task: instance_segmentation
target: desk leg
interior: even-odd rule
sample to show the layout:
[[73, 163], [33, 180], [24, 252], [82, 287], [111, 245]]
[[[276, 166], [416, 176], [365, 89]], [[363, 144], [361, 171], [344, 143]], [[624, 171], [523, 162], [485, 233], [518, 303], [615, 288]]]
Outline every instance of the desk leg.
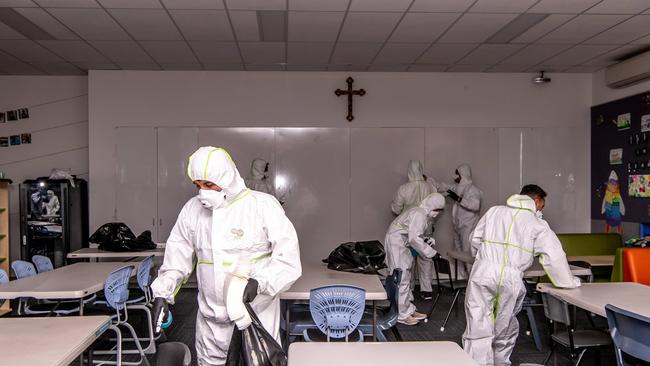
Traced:
[[374, 299], [372, 302], [373, 314], [372, 329], [373, 341], [375, 342], [377, 341], [376, 326], [377, 311], [376, 310], [376, 302]]
[[284, 346], [286, 351], [288, 352], [290, 336], [290, 312], [292, 301], [290, 300], [286, 300], [285, 303], [286, 308], [285, 311], [285, 344]]
[[457, 280], [458, 280], [458, 259], [454, 259], [454, 272], [455, 270], [454, 277], [455, 275], [454, 279]]
[[83, 296], [80, 300], [79, 305], [79, 315], [82, 316], [83, 316], [84, 300]]

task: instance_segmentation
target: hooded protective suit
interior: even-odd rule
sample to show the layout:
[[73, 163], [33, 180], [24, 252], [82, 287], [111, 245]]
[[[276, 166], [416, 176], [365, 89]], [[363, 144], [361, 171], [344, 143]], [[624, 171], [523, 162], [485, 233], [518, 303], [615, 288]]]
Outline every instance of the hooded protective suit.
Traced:
[[275, 196], [275, 189], [273, 184], [271, 180], [268, 175], [266, 168], [269, 163], [267, 161], [258, 158], [253, 160], [251, 164], [250, 178], [246, 179], [245, 183], [248, 188], [257, 191], [270, 194]]
[[391, 224], [387, 232], [385, 240], [386, 257], [389, 273], [399, 267], [402, 271], [402, 277], [399, 287], [399, 319], [405, 319], [416, 311], [416, 307], [412, 304], [413, 296], [410, 290], [411, 270], [414, 261], [410, 251], [412, 247], [421, 257], [432, 258], [437, 253], [433, 248], [424, 242], [423, 235], [430, 222], [437, 213], [431, 214], [433, 210], [442, 210], [445, 204], [443, 195], [436, 193], [432, 193], [423, 199], [419, 206], [413, 207], [400, 214]]
[[[391, 208], [394, 214], [398, 215], [412, 207], [418, 206], [427, 195], [437, 192], [433, 184], [424, 179], [422, 163], [418, 160], [410, 160], [408, 166], [407, 174], [408, 178], [408, 182], [399, 187], [392, 201]], [[417, 259], [418, 277], [420, 285], [420, 290], [424, 292], [432, 292], [432, 282], [433, 260], [418, 255]], [[432, 235], [428, 231], [426, 235]]]
[[196, 269], [199, 289], [196, 340], [198, 365], [221, 365], [225, 363], [233, 326], [226, 309], [226, 288], [234, 272], [259, 281], [258, 294], [251, 304], [266, 329], [280, 342], [279, 329], [280, 311], [278, 294], [289, 288], [301, 275], [301, 267], [297, 235], [294, 228], [276, 199], [267, 194], [246, 189], [233, 161], [225, 150], [212, 147], [201, 147], [189, 158], [188, 175], [192, 181], [205, 180], [219, 185], [225, 195], [225, 202], [209, 209], [204, 207], [205, 200], [194, 196], [184, 206], [166, 244], [164, 260], [157, 277], [151, 287], [155, 297], [161, 297], [173, 304], [175, 294], [191, 274], [193, 267], [193, 256], [197, 256]]
[[481, 218], [472, 234], [472, 251], [476, 256], [467, 287], [465, 304], [467, 327], [463, 336], [464, 350], [480, 365], [510, 365], [510, 356], [515, 345], [519, 327], [516, 315], [521, 309], [526, 290], [522, 280], [524, 271], [532, 265], [535, 256], [539, 256], [539, 260], [554, 285], [558, 287], [572, 288], [580, 286], [580, 280], [572, 275], [565, 254], [558, 238], [545, 221], [537, 217], [535, 202], [530, 196], [514, 195], [507, 200], [507, 206], [494, 206]]

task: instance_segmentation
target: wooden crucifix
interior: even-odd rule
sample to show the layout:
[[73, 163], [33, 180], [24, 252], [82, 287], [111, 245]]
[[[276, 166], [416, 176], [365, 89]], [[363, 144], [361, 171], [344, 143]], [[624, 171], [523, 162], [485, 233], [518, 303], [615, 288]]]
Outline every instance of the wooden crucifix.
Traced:
[[353, 112], [353, 95], [363, 96], [367, 93], [364, 89], [354, 90], [352, 85], [354, 80], [351, 76], [346, 79], [347, 86], [347, 90], [338, 89], [334, 91], [336, 96], [347, 95], [348, 103], [348, 113], [346, 118], [350, 123], [354, 119]]

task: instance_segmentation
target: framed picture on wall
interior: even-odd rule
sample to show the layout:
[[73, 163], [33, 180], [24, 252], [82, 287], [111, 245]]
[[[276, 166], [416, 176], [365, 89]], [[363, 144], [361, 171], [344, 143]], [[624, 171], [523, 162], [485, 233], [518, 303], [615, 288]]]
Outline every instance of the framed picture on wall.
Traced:
[[31, 133], [25, 133], [21, 134], [21, 143], [24, 144], [31, 144], [31, 140], [32, 138]]
[[10, 137], [10, 145], [14, 146], [15, 145], [20, 145], [21, 143], [21, 136], [19, 135], [13, 135], [11, 136]]
[[9, 138], [7, 137], [0, 137], [0, 147], [8, 147], [9, 145]]
[[25, 119], [29, 118], [29, 110], [27, 108], [23, 108], [18, 110], [20, 120], [21, 119]]
[[6, 121], [5, 117], [5, 113], [4, 112], [0, 112], [0, 123], [5, 123]]
[[13, 121], [18, 120], [18, 116], [17, 111], [13, 110], [11, 111], [7, 111], [6, 114], [6, 120], [9, 121]]

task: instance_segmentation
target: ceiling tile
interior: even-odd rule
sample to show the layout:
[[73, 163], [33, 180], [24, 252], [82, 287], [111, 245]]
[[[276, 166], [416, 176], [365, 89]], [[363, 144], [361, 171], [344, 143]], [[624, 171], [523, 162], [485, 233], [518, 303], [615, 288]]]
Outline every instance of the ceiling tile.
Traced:
[[16, 40], [19, 39], [25, 39], [28, 37], [26, 37], [21, 34], [17, 32], [12, 28], [1, 22], [0, 23], [0, 39], [12, 39]]
[[351, 0], [349, 11], [357, 11], [380, 12], [385, 11], [402, 12], [406, 10], [410, 4], [411, 4], [412, 0]]
[[578, 45], [565, 51], [543, 62], [546, 65], [569, 65], [569, 66], [581, 64], [595, 57], [603, 54], [617, 47], [616, 46], [608, 45]]
[[200, 64], [196, 63], [181, 64], [177, 64], [173, 63], [175, 64], [160, 64], [163, 69], [163, 70], [172, 71], [199, 71], [203, 70], [202, 66]]
[[607, 66], [619, 62], [623, 58], [627, 57], [632, 54], [638, 52], [645, 47], [641, 45], [627, 45], [615, 49], [611, 51], [590, 60], [582, 64], [588, 66]]
[[476, 0], [415, 0], [409, 11], [424, 12], [463, 12], [467, 10]]
[[[572, 67], [572, 65], [548, 65], [544, 64], [546, 65], [537, 65], [529, 67], [525, 72], [538, 73], [543, 70], [546, 73], [560, 73], [567, 69], [568, 68]], [[550, 75], [545, 75], [548, 76]]]
[[572, 1], [564, 0], [542, 0], [531, 8], [528, 12], [539, 13], [547, 13], [551, 14], [555, 13], [562, 14], [576, 14], [580, 13], [602, 0], [570, 0]]
[[260, 41], [260, 33], [257, 16], [257, 12], [253, 11], [229, 11], [230, 19], [238, 41]]
[[52, 75], [82, 75], [86, 73], [87, 68], [81, 68], [70, 63], [64, 62], [52, 62], [48, 63], [34, 63], [34, 66]]
[[465, 14], [440, 38], [439, 42], [450, 43], [480, 43], [486, 40], [517, 16], [516, 14]]
[[156, 64], [152, 62], [153, 63], [137, 63], [119, 62], [117, 63], [120, 68], [124, 70], [160, 70], [161, 68]]
[[120, 67], [114, 64], [93, 63], [91, 62], [74, 62], [75, 65], [83, 70], [118, 70], [121, 68]]
[[529, 29], [510, 42], [515, 43], [529, 43], [533, 42], [543, 36], [554, 30], [561, 25], [565, 23], [574, 17], [573, 15], [563, 14], [551, 14], [539, 23]]
[[159, 0], [98, 0], [103, 7], [108, 8], [125, 8], [148, 9], [158, 9], [163, 8]]
[[327, 71], [327, 65], [287, 65], [286, 68], [287, 71]]
[[289, 41], [318, 42], [331, 42], [335, 41], [344, 16], [344, 12], [289, 12], [288, 25], [288, 37]]
[[240, 44], [240, 48], [245, 64], [268, 64], [285, 63], [285, 44], [281, 42], [242, 42]]
[[83, 38], [89, 40], [131, 40], [127, 33], [102, 9], [65, 9], [50, 9], [50, 13], [64, 24]]
[[237, 46], [235, 42], [215, 42], [195, 41], [189, 43], [202, 64], [238, 64], [242, 62]]
[[413, 65], [409, 66], [408, 71], [411, 72], [443, 72], [450, 66], [448, 65], [435, 65], [419, 64], [417, 65]]
[[467, 11], [471, 13], [522, 13], [539, 0], [479, 0]]
[[369, 65], [329, 65], [328, 67], [328, 71], [356, 71], [360, 72], [365, 71], [368, 69]]
[[162, 1], [166, 8], [171, 9], [224, 9], [223, 2], [220, 0], [162, 0]]
[[181, 35], [165, 10], [159, 10], [153, 9], [149, 10], [131, 9], [111, 9], [110, 12], [123, 27], [137, 40], [167, 41], [182, 40]]
[[500, 65], [495, 65], [486, 70], [487, 72], [502, 73], [521, 73], [525, 71], [529, 66], [530, 65], [508, 65], [498, 64]]
[[372, 64], [384, 64], [382, 65], [391, 64], [395, 65], [402, 64], [412, 64], [424, 51], [430, 45], [427, 43], [418, 44], [414, 43], [388, 43], [381, 50]]
[[83, 41], [55, 40], [47, 40], [43, 41], [39, 41], [39, 43], [66, 60], [72, 62], [87, 62], [106, 63], [110, 63], [109, 60], [96, 50]]
[[650, 8], [650, 1], [646, 0], [604, 0], [585, 12], [587, 13], [594, 14], [635, 14], [640, 13], [649, 8]]
[[228, 65], [218, 64], [204, 64], [204, 69], [206, 70], [221, 71], [243, 71], [244, 69], [243, 65], [239, 64]]
[[226, 0], [226, 4], [229, 10], [286, 10], [286, 0]]
[[58, 7], [69, 8], [100, 8], [100, 5], [94, 0], [34, 0], [39, 6], [46, 8], [54, 8]]
[[42, 46], [35, 42], [30, 40], [0, 40], [0, 49], [11, 55], [12, 55], [23, 61], [30, 62], [63, 62], [64, 60]]
[[340, 35], [339, 41], [344, 42], [384, 42], [399, 20], [402, 14], [400, 13], [349, 13], [346, 19]]
[[228, 18], [225, 11], [221, 10], [171, 10], [170, 14], [187, 40], [218, 41], [230, 41], [234, 39]]
[[0, 7], [37, 7], [38, 5], [33, 2], [34, 1], [28, 0], [0, 0]]
[[14, 62], [10, 63], [0, 63], [0, 69], [7, 74], [14, 75], [47, 75], [44, 71], [40, 70], [29, 64], [21, 62]]
[[553, 45], [533, 44], [516, 53], [503, 61], [499, 64], [508, 65], [536, 65], [553, 56], [571, 47], [570, 45]]
[[78, 37], [54, 17], [41, 8], [16, 8], [15, 10], [23, 16], [57, 39], [64, 40], [69, 40], [78, 39]]
[[153, 63], [153, 61], [149, 55], [136, 43], [132, 41], [92, 41], [90, 43], [107, 57], [115, 62], [136, 64], [139, 63]]
[[503, 44], [482, 44], [458, 62], [458, 64], [471, 65], [478, 65], [495, 64], [522, 48], [525, 45]]
[[168, 64], [193, 64], [197, 62], [196, 58], [189, 47], [186, 42], [180, 41], [143, 41], [141, 44], [150, 56], [154, 58], [159, 64], [167, 63]]
[[579, 43], [626, 19], [626, 15], [580, 15], [547, 35], [538, 41], [541, 43]]
[[448, 72], [482, 72], [486, 70], [491, 66], [489, 65], [454, 65], [445, 71]]
[[650, 33], [650, 15], [637, 15], [605, 31], [586, 41], [584, 43], [593, 44], [625, 44], [642, 37]]
[[332, 51], [333, 43], [310, 43], [290, 42], [288, 45], [288, 58], [287, 62], [290, 64], [303, 65], [327, 65]]
[[574, 66], [565, 70], [564, 71], [564, 72], [569, 73], [593, 73], [603, 68], [603, 66], [588, 66], [581, 65], [577, 66]]
[[345, 11], [347, 8], [350, 0], [329, 0], [325, 1], [321, 0], [289, 0], [289, 10], [296, 11]]
[[376, 65], [370, 65], [367, 71], [372, 72], [404, 72], [408, 70], [409, 65], [378, 65], [374, 64]]
[[422, 42], [433, 42], [461, 15], [456, 13], [407, 13], [391, 36], [388, 42], [403, 42], [401, 43], [411, 42], [415, 43]]
[[453, 64], [467, 54], [478, 45], [474, 44], [433, 44], [421, 58], [417, 60], [417, 63], [437, 65], [444, 65]]
[[648, 35], [648, 36], [640, 38], [630, 43], [634, 44], [650, 44], [650, 35]]
[[284, 67], [281, 65], [264, 65], [252, 64], [249, 64], [245, 65], [247, 71], [284, 71]]
[[337, 65], [366, 65], [370, 63], [380, 49], [381, 45], [380, 43], [338, 43], [335, 48], [332, 58], [331, 63]]

